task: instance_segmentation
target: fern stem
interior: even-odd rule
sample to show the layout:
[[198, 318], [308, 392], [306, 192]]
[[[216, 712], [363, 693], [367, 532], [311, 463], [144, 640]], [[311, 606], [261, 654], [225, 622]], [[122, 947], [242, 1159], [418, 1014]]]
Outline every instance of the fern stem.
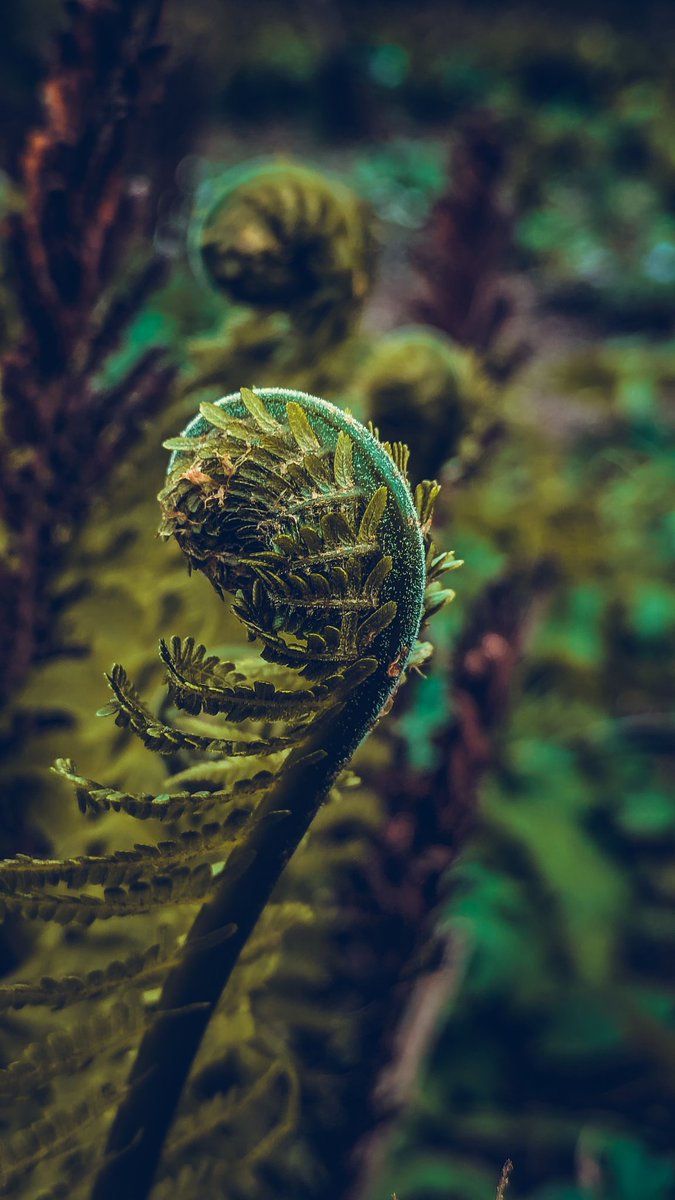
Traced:
[[[355, 725], [355, 712], [345, 710], [337, 719], [333, 714], [319, 724], [311, 743], [306, 743], [306, 754], [330, 744], [331, 754], [290, 768], [266, 798], [248, 839], [231, 854], [222, 884], [211, 902], [202, 907], [191, 929], [181, 962], [171, 971], [164, 988], [156, 1021], [145, 1035], [130, 1076], [130, 1089], [119, 1109], [109, 1135], [106, 1160], [95, 1183], [91, 1200], [144, 1200], [149, 1193], [161, 1152], [186, 1080], [213, 1012], [246, 944], [288, 860], [307, 831], [342, 764], [350, 757], [364, 730]], [[363, 684], [359, 716], [367, 719], [366, 731], [379, 713], [382, 681], [375, 676]], [[220, 944], [216, 934], [233, 923], [237, 931]]]

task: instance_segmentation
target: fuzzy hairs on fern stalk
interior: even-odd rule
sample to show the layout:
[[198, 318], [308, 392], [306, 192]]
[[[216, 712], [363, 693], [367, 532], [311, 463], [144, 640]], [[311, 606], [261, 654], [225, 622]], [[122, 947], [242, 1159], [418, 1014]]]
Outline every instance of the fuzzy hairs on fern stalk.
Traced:
[[[138, 1048], [127, 1082], [81, 1101], [81, 1120], [57, 1113], [9, 1144], [0, 1176], [10, 1180], [89, 1132], [104, 1110], [116, 1108], [105, 1147], [97, 1155], [92, 1200], [144, 1200], [162, 1174], [162, 1154], [175, 1161], [171, 1129], [205, 1032], [284, 867], [340, 773], [390, 702], [408, 666], [420, 657], [418, 637], [422, 621], [453, 595], [438, 582], [442, 572], [456, 565], [452, 554], [437, 553], [428, 533], [438, 485], [420, 483], [413, 497], [407, 478], [407, 448], [386, 443], [332, 404], [298, 391], [244, 388], [214, 404], [206, 404], [180, 437], [172, 439], [167, 485], [160, 494], [163, 536], [175, 538], [192, 569], [202, 570], [220, 595], [229, 595], [250, 640], [260, 643], [262, 660], [221, 661], [189, 638], [160, 643], [171, 706], [188, 715], [177, 725], [145, 706], [119, 665], [108, 676], [114, 699], [104, 710], [156, 752], [179, 758], [200, 752], [218, 763], [218, 784], [155, 796], [126, 794], [80, 776], [69, 759], [56, 765], [74, 786], [82, 811], [116, 810], [132, 819], [166, 819], [175, 831], [173, 840], [104, 855], [48, 862], [23, 857], [0, 864], [0, 911], [67, 923], [163, 912], [170, 906], [197, 906], [196, 914], [183, 945], [156, 946], [94, 979], [51, 981], [5, 988], [6, 1006], [45, 1003], [44, 989], [63, 1006], [106, 991], [117, 980], [119, 1004], [136, 995], [120, 1016], [119, 1006], [99, 1024], [91, 1041]], [[80, 1029], [46, 1057], [31, 1052], [5, 1074], [5, 1081], [31, 1078], [37, 1088], [91, 1050], [86, 1030]], [[147, 992], [148, 981], [160, 988], [159, 996]], [[252, 766], [242, 779], [241, 758]]]

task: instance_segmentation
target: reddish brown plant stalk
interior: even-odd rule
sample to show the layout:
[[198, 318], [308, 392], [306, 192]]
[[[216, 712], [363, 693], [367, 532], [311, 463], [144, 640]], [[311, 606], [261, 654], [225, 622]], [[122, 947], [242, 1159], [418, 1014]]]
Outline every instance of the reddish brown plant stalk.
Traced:
[[483, 111], [470, 114], [457, 129], [447, 190], [435, 204], [416, 256], [420, 277], [420, 293], [414, 305], [414, 314], [422, 321], [447, 333], [452, 339], [477, 351], [499, 378], [512, 374], [529, 355], [529, 346], [508, 328], [513, 323], [518, 305], [513, 280], [509, 277], [513, 256], [513, 222], [503, 198], [507, 161], [500, 129], [494, 117]]
[[[55, 652], [54, 579], [64, 553], [95, 492], [134, 439], [140, 424], [161, 402], [173, 373], [159, 348], [148, 349], [112, 386], [102, 386], [99, 375], [132, 319], [162, 276], [163, 266], [149, 253], [143, 237], [145, 183], [131, 179], [129, 165], [130, 139], [150, 98], [149, 84], [164, 53], [155, 40], [163, 0], [75, 0], [67, 5], [70, 19], [44, 87], [45, 124], [29, 135], [22, 163], [23, 209], [7, 221], [9, 259], [24, 325], [21, 341], [2, 361], [4, 410], [0, 454], [0, 513], [5, 529], [6, 548], [0, 561], [0, 699], [6, 699], [21, 682], [33, 662]], [[131, 251], [141, 262], [140, 269], [130, 270]]]

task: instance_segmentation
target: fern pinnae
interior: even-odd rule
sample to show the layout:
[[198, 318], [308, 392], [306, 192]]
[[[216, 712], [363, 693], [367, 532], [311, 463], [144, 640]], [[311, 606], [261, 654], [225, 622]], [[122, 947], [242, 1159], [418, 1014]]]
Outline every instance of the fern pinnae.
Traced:
[[189, 863], [196, 858], [206, 862], [237, 840], [237, 833], [227, 830], [225, 823], [213, 821], [196, 830], [181, 831], [176, 840], [149, 844], [136, 844], [132, 849], [115, 851], [108, 855], [79, 857], [65, 860], [38, 860], [25, 856], [0, 862], [0, 892], [14, 893], [20, 892], [24, 895], [37, 894], [45, 888], [62, 885], [72, 890], [90, 886], [115, 887], [134, 882], [145, 877], [149, 871], [153, 874], [166, 873]]
[[114, 959], [103, 967], [92, 970], [81, 976], [74, 975], [57, 978], [46, 976], [35, 982], [17, 981], [0, 987], [0, 1011], [11, 1009], [19, 1010], [28, 1007], [39, 1007], [57, 1010], [86, 1000], [103, 997], [122, 988], [126, 990], [150, 988], [156, 984], [180, 955], [180, 949], [175, 936], [167, 928], [161, 932], [160, 940], [143, 950], [132, 953], [125, 959]]
[[138, 1034], [151, 1018], [151, 1013], [137, 1001], [133, 1003], [118, 1002], [103, 1016], [76, 1025], [68, 1032], [54, 1032], [38, 1043], [29, 1045], [19, 1059], [0, 1071], [0, 1097], [5, 1098], [25, 1094], [45, 1086], [57, 1075], [77, 1072], [95, 1056], [124, 1050], [132, 1046]]
[[[122, 813], [140, 821], [153, 820], [173, 822], [188, 816], [193, 823], [216, 809], [222, 818], [226, 813], [229, 820], [235, 823], [251, 812], [251, 804], [245, 801], [246, 795], [258, 796], [274, 782], [275, 772], [268, 770], [260, 771], [251, 776], [234, 780], [228, 790], [218, 788], [185, 790], [156, 796], [148, 793], [130, 793], [104, 785], [78, 774], [74, 763], [68, 759], [58, 759], [52, 769], [73, 785], [81, 813], [98, 814], [108, 811]], [[187, 779], [191, 773], [188, 769], [175, 778]]]
[[357, 663], [341, 674], [336, 674], [309, 688], [279, 689], [270, 681], [259, 681], [236, 683], [220, 682], [222, 673], [217, 659], [210, 669], [199, 659], [196, 671], [190, 656], [180, 644], [178, 639], [173, 639], [172, 648], [164, 641], [160, 641], [160, 655], [169, 669], [167, 683], [172, 700], [178, 707], [193, 714], [203, 711], [212, 715], [218, 714], [235, 721], [248, 719], [273, 721], [299, 714], [305, 715], [325, 707], [340, 690], [349, 690], [370, 668], [370, 663]]
[[169, 873], [149, 875], [147, 879], [132, 880], [126, 886], [110, 885], [104, 888], [102, 897], [86, 894], [53, 893], [44, 891], [0, 893], [0, 916], [15, 915], [30, 919], [87, 926], [96, 921], [134, 917], [171, 906], [200, 902], [215, 888], [216, 879], [209, 864], [201, 863], [194, 867], [180, 865]]
[[[419, 491], [417, 509], [404, 475], [406, 456], [384, 446], [350, 416], [318, 398], [281, 389], [246, 390], [207, 406], [173, 445], [167, 484], [160, 494], [163, 536], [174, 536], [192, 568], [202, 570], [220, 595], [234, 595], [233, 607], [249, 637], [263, 648], [260, 678], [210, 654], [190, 638], [161, 643], [170, 699], [186, 715], [181, 726], [159, 718], [141, 699], [120, 665], [108, 676], [114, 699], [102, 710], [159, 754], [182, 754], [185, 765], [160, 797], [122, 792], [80, 776], [71, 760], [60, 760], [56, 769], [72, 783], [82, 812], [116, 811], [133, 818], [197, 822], [198, 829], [172, 829], [172, 840], [103, 855], [49, 862], [19, 859], [0, 867], [0, 910], [67, 924], [136, 916], [197, 904], [198, 912], [180, 952], [170, 954], [155, 1017], [145, 1030], [93, 1189], [92, 1200], [146, 1200], [166, 1137], [208, 1023], [284, 868], [351, 755], [388, 704], [415, 649], [424, 609], [428, 567], [436, 574], [445, 561], [431, 547], [427, 526], [436, 496], [432, 486]], [[142, 960], [125, 974], [130, 989], [152, 964]], [[248, 778], [235, 779], [228, 764], [253, 759]], [[71, 999], [102, 983], [98, 978], [70, 988]], [[208, 769], [193, 765], [195, 752], [212, 757]], [[100, 887], [102, 896], [73, 889]]]
[[[62, 1154], [78, 1143], [93, 1123], [98, 1122], [124, 1095], [125, 1087], [108, 1084], [91, 1090], [72, 1107], [51, 1109], [48, 1114], [5, 1140], [0, 1151], [0, 1195], [8, 1194], [13, 1185], [46, 1159]], [[70, 1187], [66, 1194], [71, 1195]]]
[[161, 754], [172, 755], [181, 750], [194, 751], [228, 757], [243, 756], [264, 756], [286, 748], [296, 739], [294, 733], [272, 737], [264, 740], [240, 740], [199, 734], [183, 730], [160, 720], [140, 701], [123, 668], [116, 663], [107, 678], [116, 699], [98, 713], [104, 716], [115, 715], [117, 724], [130, 728], [148, 748]]

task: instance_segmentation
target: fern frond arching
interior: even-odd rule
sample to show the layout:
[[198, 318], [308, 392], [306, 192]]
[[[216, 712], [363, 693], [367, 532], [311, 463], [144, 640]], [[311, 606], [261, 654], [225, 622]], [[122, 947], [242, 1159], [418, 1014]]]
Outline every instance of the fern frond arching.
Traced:
[[241, 756], [264, 756], [286, 748], [295, 741], [295, 734], [277, 736], [262, 740], [246, 741], [191, 733], [159, 721], [140, 700], [124, 669], [116, 664], [107, 678], [115, 697], [98, 715], [115, 715], [117, 724], [130, 728], [148, 748], [162, 754], [174, 754], [179, 750], [194, 751], [228, 757]]
[[193, 868], [181, 866], [163, 875], [152, 875], [146, 880], [131, 881], [125, 888], [119, 885], [106, 887], [101, 898], [86, 894], [71, 895], [42, 892], [25, 893], [21, 892], [0, 893], [0, 917], [11, 914], [44, 921], [55, 921], [59, 924], [89, 925], [98, 920], [107, 920], [117, 917], [133, 917], [172, 905], [199, 902], [215, 887], [215, 878], [209, 864], [200, 864]]
[[[452, 563], [432, 549], [428, 531], [436, 485], [423, 485], [415, 505], [404, 473], [407, 460], [402, 448], [383, 445], [350, 416], [318, 398], [281, 389], [243, 390], [203, 409], [173, 446], [166, 487], [161, 491], [162, 535], [175, 538], [192, 568], [203, 572], [221, 596], [229, 595], [248, 636], [261, 647], [262, 670], [211, 655], [189, 638], [161, 642], [170, 703], [188, 716], [155, 711], [142, 701], [121, 665], [108, 676], [114, 699], [103, 709], [151, 750], [173, 757], [175, 776], [161, 795], [124, 792], [79, 775], [71, 760], [59, 760], [56, 770], [70, 782], [85, 816], [109, 811], [173, 826], [166, 840], [62, 860], [15, 859], [0, 866], [0, 911], [64, 924], [185, 913], [199, 906], [184, 943], [177, 938], [164, 956], [142, 951], [120, 967], [121, 1002], [149, 980], [164, 983], [141, 1041], [92, 1194], [92, 1200], [145, 1200], [189, 1072], [207, 1026], [238, 963], [254, 990], [266, 976], [253, 932], [283, 869], [351, 755], [387, 705], [416, 649], [428, 580]], [[26, 1003], [44, 1004], [50, 991], [64, 1004], [111, 991], [112, 974], [72, 981], [40, 982]], [[72, 1064], [82, 1044], [73, 1033], [34, 1075], [32, 1059], [15, 1076], [35, 1085]], [[248, 777], [235, 777], [228, 764], [252, 759]], [[280, 931], [261, 923], [261, 938], [279, 938]], [[194, 764], [198, 753], [210, 756], [208, 769]], [[4, 998], [21, 997], [21, 984]]]
[[222, 817], [226, 811], [230, 820], [236, 823], [251, 811], [244, 799], [248, 795], [257, 796], [274, 783], [275, 774], [271, 771], [262, 771], [249, 778], [235, 780], [228, 792], [216, 789], [185, 791], [155, 795], [124, 792], [79, 775], [71, 759], [58, 759], [52, 769], [71, 783], [75, 790], [81, 813], [91, 812], [96, 814], [107, 811], [119, 812], [140, 820], [176, 821], [187, 816], [193, 821], [216, 809]]
[[[160, 644], [160, 654], [169, 669], [167, 682], [171, 698], [178, 707], [193, 714], [203, 711], [212, 715], [219, 714], [232, 721], [242, 721], [248, 719], [272, 721], [316, 712], [333, 702], [337, 695], [348, 691], [374, 668], [375, 661], [357, 662], [340, 673], [329, 677], [309, 688], [280, 689], [268, 681], [259, 681], [235, 683], [222, 682], [219, 660], [212, 660], [213, 666], [208, 669], [201, 654], [197, 659], [195, 671], [191, 646], [183, 646], [179, 638], [172, 638], [171, 648], [164, 640]], [[203, 651], [205, 647], [196, 647], [196, 652]]]
[[123, 1086], [105, 1084], [90, 1091], [73, 1106], [66, 1108], [54, 1108], [44, 1117], [4, 1140], [0, 1154], [0, 1190], [5, 1191], [47, 1158], [57, 1156], [70, 1149], [81, 1140], [84, 1133], [119, 1101], [125, 1090]]
[[211, 821], [197, 830], [183, 830], [175, 840], [149, 844], [136, 844], [131, 850], [119, 850], [107, 855], [87, 856], [63, 860], [40, 860], [25, 856], [0, 862], [0, 894], [20, 892], [24, 895], [39, 894], [44, 888], [62, 885], [72, 890], [92, 886], [114, 888], [144, 879], [148, 875], [170, 875], [174, 870], [188, 865], [195, 859], [210, 861], [237, 840], [237, 832], [227, 829], [227, 822]]
[[77, 1024], [68, 1033], [57, 1031], [40, 1042], [27, 1047], [19, 1059], [0, 1071], [0, 1097], [15, 1096], [42, 1087], [59, 1074], [75, 1072], [94, 1056], [125, 1049], [132, 1045], [138, 1033], [151, 1020], [151, 1014], [140, 1003], [129, 1004], [118, 1002], [104, 1015], [92, 1021]]

